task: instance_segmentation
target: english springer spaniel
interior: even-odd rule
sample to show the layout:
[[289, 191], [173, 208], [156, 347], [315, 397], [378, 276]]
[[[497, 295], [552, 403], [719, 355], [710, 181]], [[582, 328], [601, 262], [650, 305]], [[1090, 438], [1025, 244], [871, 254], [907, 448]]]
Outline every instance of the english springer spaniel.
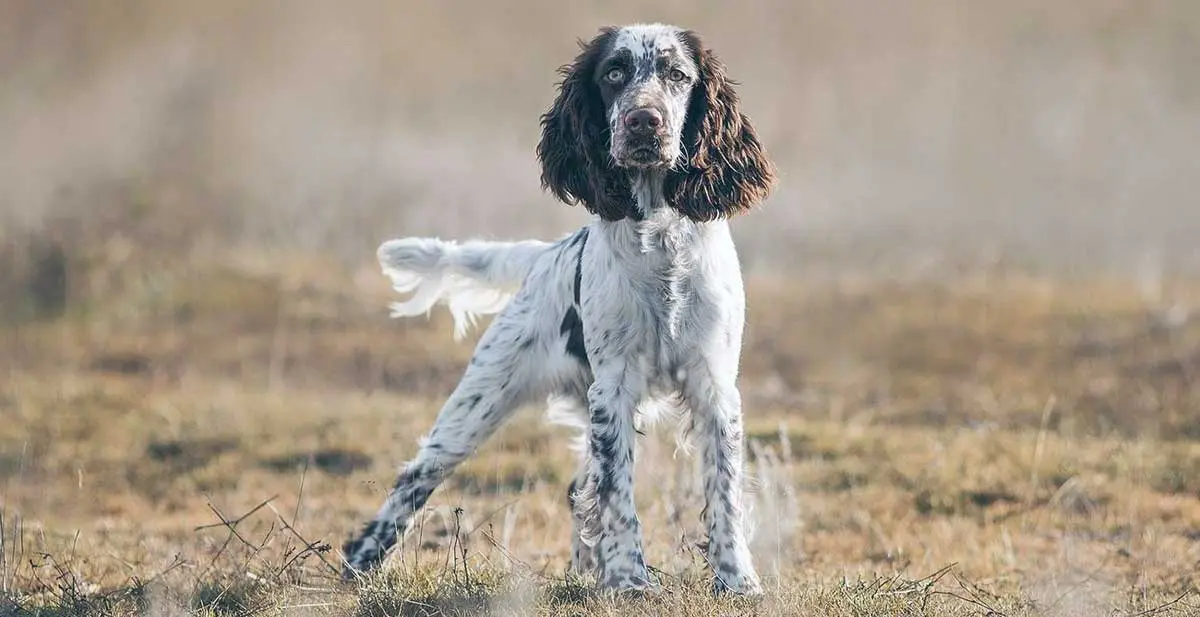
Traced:
[[585, 432], [582, 462], [567, 492], [574, 520], [572, 568], [612, 590], [650, 587], [633, 491], [635, 434], [654, 406], [645, 404], [668, 397], [689, 415], [689, 433], [701, 448], [708, 558], [717, 592], [761, 593], [761, 585], [751, 560], [743, 516], [743, 431], [741, 401], [736, 383], [744, 320], [744, 292], [739, 263], [727, 220], [764, 199], [776, 174], [722, 66], [694, 32], [658, 24], [606, 28], [585, 45], [572, 64], [559, 70], [563, 77], [555, 103], [541, 119], [540, 159], [543, 185], [566, 204], [580, 203], [595, 216], [589, 224], [557, 242], [455, 242], [424, 238], [391, 239], [379, 248], [379, 260], [398, 291], [414, 295], [392, 306], [394, 316], [418, 315], [444, 301], [456, 320], [455, 335], [460, 337], [479, 314], [500, 313], [484, 333], [463, 376], [374, 519], [343, 548], [348, 579], [377, 565], [408, 528], [413, 515], [450, 473], [523, 404], [545, 395], [572, 408]]

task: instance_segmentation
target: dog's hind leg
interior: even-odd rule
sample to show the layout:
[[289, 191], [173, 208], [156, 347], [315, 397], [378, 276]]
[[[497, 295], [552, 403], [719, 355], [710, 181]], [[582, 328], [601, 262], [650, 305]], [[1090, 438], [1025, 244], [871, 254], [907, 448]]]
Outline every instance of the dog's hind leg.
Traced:
[[582, 512], [578, 502], [579, 491], [583, 488], [587, 480], [587, 472], [589, 463], [586, 456], [569, 484], [567, 492], [567, 499], [572, 518], [571, 559], [571, 571], [580, 576], [591, 576], [596, 574], [596, 568], [595, 547], [584, 539], [584, 530], [590, 525], [596, 524], [582, 518], [587, 515]]
[[596, 575], [595, 542], [585, 540], [585, 535], [597, 526], [594, 509], [583, 507], [580, 496], [587, 483], [590, 458], [588, 431], [588, 405], [585, 388], [578, 387], [559, 394], [551, 398], [547, 419], [552, 423], [579, 431], [579, 435], [571, 447], [579, 456], [579, 465], [566, 490], [567, 503], [572, 519], [570, 571], [577, 575], [586, 577]]
[[596, 562], [594, 541], [587, 541], [583, 539], [584, 529], [595, 526], [597, 521], [590, 521], [586, 519], [587, 515], [580, 506], [580, 492], [587, 483], [590, 454], [587, 448], [587, 439], [585, 435], [580, 461], [580, 465], [571, 479], [571, 484], [566, 487], [566, 504], [571, 511], [571, 571], [580, 576], [588, 576], [596, 574]]
[[355, 573], [368, 571], [380, 563], [388, 550], [403, 536], [413, 516], [455, 467], [479, 447], [520, 405], [537, 392], [536, 383], [545, 364], [535, 332], [530, 331], [527, 316], [514, 306], [515, 311], [506, 311], [484, 334], [463, 377], [440, 411], [432, 431], [422, 442], [417, 455], [400, 474], [380, 510], [358, 535], [344, 545], [344, 578], [353, 578]]

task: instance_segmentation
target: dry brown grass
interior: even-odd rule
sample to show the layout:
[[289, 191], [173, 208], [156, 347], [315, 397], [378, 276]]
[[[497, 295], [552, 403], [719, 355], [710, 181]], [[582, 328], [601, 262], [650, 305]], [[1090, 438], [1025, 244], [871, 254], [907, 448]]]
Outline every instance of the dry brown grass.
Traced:
[[[1200, 614], [1200, 283], [1172, 273], [1196, 272], [1195, 140], [1200, 104], [1196, 51], [1200, 4], [1190, 0], [1094, 3], [770, 0], [751, 4], [614, 0], [602, 4], [271, 0], [112, 0], [98, 3], [0, 0], [0, 493], [0, 615], [525, 614], [1078, 616]], [[451, 344], [447, 319], [386, 321], [387, 286], [369, 261], [370, 246], [390, 235], [552, 236], [581, 221], [581, 212], [550, 204], [536, 184], [536, 119], [552, 98], [554, 71], [599, 24], [661, 19], [699, 28], [726, 61], [784, 179], [770, 203], [734, 226], [752, 283], [744, 374], [757, 528], [755, 551], [770, 590], [761, 604], [709, 597], [697, 549], [699, 500], [687, 457], [676, 456], [668, 426], [642, 441], [639, 496], [661, 595], [607, 599], [564, 577], [568, 528], [563, 489], [573, 464], [562, 434], [527, 409], [437, 493], [393, 570], [350, 588], [330, 579], [340, 541], [374, 509], [465, 364], [471, 346]]]
[[[147, 259], [134, 246], [114, 268], [101, 251], [73, 276], [80, 288], [61, 317], [10, 322], [0, 340], [8, 377], [0, 390], [0, 464], [5, 534], [2, 589], [21, 610], [50, 614], [159, 613], [474, 614], [765, 614], [1058, 615], [1135, 614], [1183, 597], [1158, 613], [1196, 611], [1200, 551], [1200, 457], [1195, 376], [1200, 323], [1186, 312], [1199, 298], [1187, 283], [1168, 283], [1154, 297], [1119, 282], [1059, 283], [996, 273], [940, 283], [755, 281], [744, 375], [758, 528], [754, 546], [770, 591], [761, 605], [709, 599], [697, 550], [699, 501], [688, 458], [676, 455], [671, 430], [658, 430], [642, 442], [638, 484], [649, 558], [665, 586], [660, 596], [610, 600], [564, 578], [569, 526], [562, 492], [574, 464], [562, 431], [543, 424], [536, 408], [521, 414], [436, 494], [393, 571], [353, 590], [331, 580], [339, 542], [377, 506], [396, 466], [410, 456], [471, 349], [450, 343], [446, 318], [392, 322], [384, 319], [385, 284], [372, 272], [349, 272], [312, 258], [275, 269], [243, 256]], [[240, 518], [234, 536], [220, 521]]]

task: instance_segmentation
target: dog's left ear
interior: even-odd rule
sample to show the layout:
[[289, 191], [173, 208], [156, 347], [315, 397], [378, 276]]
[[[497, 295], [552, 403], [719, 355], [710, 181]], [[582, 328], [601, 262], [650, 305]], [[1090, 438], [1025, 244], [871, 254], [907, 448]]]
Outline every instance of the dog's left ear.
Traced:
[[682, 35], [683, 42], [691, 51], [699, 71], [699, 80], [693, 90], [683, 134], [684, 152], [691, 154], [680, 171], [669, 176], [666, 191], [676, 209], [693, 220], [708, 221], [730, 217], [748, 209], [765, 198], [775, 183], [775, 167], [768, 158], [749, 119], [741, 112], [734, 82], [726, 76], [724, 66], [703, 43], [695, 32], [685, 31]]

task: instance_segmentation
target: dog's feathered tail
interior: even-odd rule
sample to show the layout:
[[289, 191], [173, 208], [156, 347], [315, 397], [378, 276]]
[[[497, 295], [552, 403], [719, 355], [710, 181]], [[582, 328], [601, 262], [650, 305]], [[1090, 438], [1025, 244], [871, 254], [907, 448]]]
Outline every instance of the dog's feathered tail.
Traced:
[[528, 274], [537, 258], [554, 244], [540, 241], [502, 242], [471, 241], [460, 244], [433, 238], [405, 238], [384, 242], [379, 248], [377, 254], [384, 273], [390, 278], [396, 291], [412, 294], [408, 299], [390, 304], [392, 317], [411, 316], [429, 312], [439, 301], [446, 304], [454, 319], [454, 338], [461, 339], [476, 322], [479, 315], [495, 314], [503, 309]]

